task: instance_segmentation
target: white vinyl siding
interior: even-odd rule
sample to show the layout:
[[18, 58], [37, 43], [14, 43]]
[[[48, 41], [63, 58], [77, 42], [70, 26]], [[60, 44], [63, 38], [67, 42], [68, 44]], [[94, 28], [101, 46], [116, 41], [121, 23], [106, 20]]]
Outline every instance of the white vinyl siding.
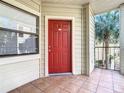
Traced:
[[94, 62], [95, 58], [94, 60], [95, 54], [94, 50], [95, 46], [95, 27], [94, 14], [91, 7], [89, 7], [89, 52], [90, 62], [90, 66], [89, 64], [90, 68], [89, 67], [90, 71], [89, 70], [90, 74], [94, 69]]
[[32, 60], [25, 60], [25, 61], [12, 64], [2, 65], [0, 67], [0, 93], [6, 93], [6, 92], [16, 88], [24, 84], [34, 80], [38, 78], [39, 78], [39, 59], [34, 59]]
[[14, 0], [16, 1], [24, 5], [25, 5], [34, 10], [40, 12], [40, 3], [41, 5], [40, 0]]

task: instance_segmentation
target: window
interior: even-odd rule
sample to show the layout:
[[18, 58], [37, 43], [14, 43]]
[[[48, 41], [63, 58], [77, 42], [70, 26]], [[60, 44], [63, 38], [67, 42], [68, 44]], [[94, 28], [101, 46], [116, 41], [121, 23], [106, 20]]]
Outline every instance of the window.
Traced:
[[2, 1], [0, 4], [0, 56], [15, 55], [29, 54], [33, 54], [38, 53], [38, 23], [38, 17], [32, 14], [26, 12], [22, 10], [17, 8], [17, 9], [12, 6], [5, 4]]

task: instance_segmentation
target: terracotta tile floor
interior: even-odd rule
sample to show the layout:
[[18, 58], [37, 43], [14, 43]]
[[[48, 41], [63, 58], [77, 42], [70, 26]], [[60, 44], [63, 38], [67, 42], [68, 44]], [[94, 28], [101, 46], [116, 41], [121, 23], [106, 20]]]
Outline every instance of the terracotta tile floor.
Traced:
[[107, 70], [97, 69], [95, 69], [93, 73], [92, 73], [90, 77], [85, 76], [81, 75], [75, 76], [69, 75], [71, 76], [55, 76], [43, 78], [36, 80], [18, 88], [8, 93], [124, 93], [124, 76], [120, 75], [119, 72]]

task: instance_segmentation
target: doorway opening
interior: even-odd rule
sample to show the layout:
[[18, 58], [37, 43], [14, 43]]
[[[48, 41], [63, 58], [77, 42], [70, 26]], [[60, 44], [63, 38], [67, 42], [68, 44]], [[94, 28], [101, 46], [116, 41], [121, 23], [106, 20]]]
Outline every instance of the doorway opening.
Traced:
[[49, 74], [60, 73], [68, 73], [72, 72], [72, 68], [71, 55], [72, 54], [71, 51], [72, 50], [71, 47], [72, 46], [71, 39], [71, 21], [67, 20], [48, 20], [48, 55], [49, 63], [48, 61]]
[[95, 33], [96, 31], [95, 38], [95, 67], [108, 69], [115, 70], [120, 70], [120, 53], [119, 36], [119, 10], [114, 10], [112, 11], [100, 14], [95, 16]]

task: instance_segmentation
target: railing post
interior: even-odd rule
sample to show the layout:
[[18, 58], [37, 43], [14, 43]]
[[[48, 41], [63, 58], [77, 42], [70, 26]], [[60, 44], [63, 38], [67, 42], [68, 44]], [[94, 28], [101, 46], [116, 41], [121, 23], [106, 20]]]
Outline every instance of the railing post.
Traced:
[[[111, 70], [119, 70], [120, 68], [118, 68], [118, 65], [115, 64], [116, 63], [119, 62], [120, 65], [120, 61], [117, 56], [117, 58], [115, 58], [115, 54], [120, 53], [119, 49], [120, 50], [120, 47], [117, 46], [114, 46], [114, 47], [95, 47], [95, 63], [96, 61], [99, 62], [101, 60], [103, 61], [103, 58], [102, 57], [103, 55], [105, 55], [105, 52], [102, 51], [101, 53], [101, 50], [103, 50], [104, 49], [104, 51], [105, 51], [106, 48], [108, 48], [108, 50], [109, 52], [108, 52], [109, 53], [108, 56], [109, 56], [109, 59], [108, 60], [109, 62], [107, 63], [105, 63], [109, 65], [109, 69], [111, 69]], [[118, 49], [118, 51], [114, 51]], [[104, 52], [102, 53], [102, 52]], [[110, 61], [112, 61], [110, 62]], [[118, 61], [116, 62], [116, 61]], [[103, 54], [104, 53], [104, 54]], [[117, 67], [116, 67], [117, 66]]]

